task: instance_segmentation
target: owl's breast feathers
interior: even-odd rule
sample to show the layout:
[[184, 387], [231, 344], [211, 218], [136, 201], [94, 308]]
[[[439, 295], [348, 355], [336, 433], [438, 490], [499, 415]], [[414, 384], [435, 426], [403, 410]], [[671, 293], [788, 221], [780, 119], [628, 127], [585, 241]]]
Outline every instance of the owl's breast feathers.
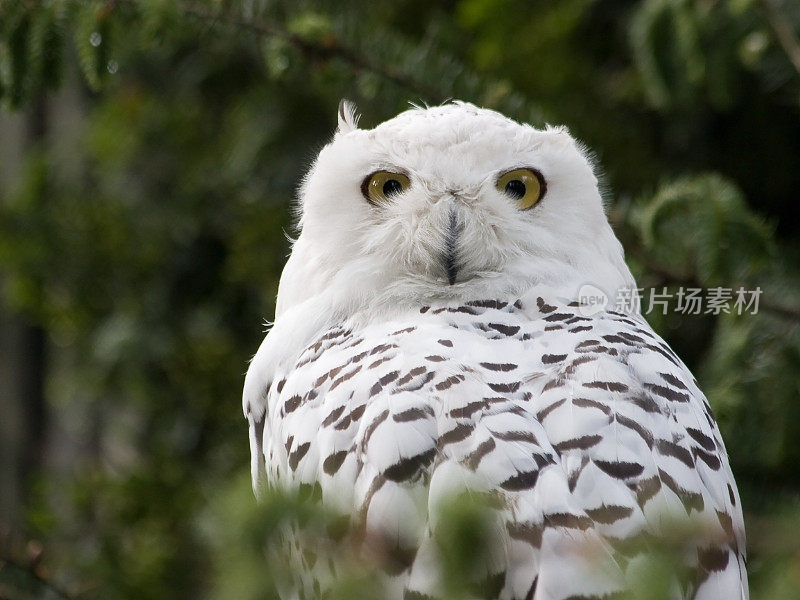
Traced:
[[641, 568], [641, 554], [680, 538], [685, 575], [674, 580], [674, 598], [747, 598], [742, 513], [724, 447], [708, 403], [685, 366], [640, 317], [609, 311], [586, 317], [578, 303], [558, 302], [534, 293], [518, 301], [480, 301], [425, 307], [398, 320], [373, 324], [359, 330], [341, 326], [327, 331], [306, 348], [293, 367], [269, 385], [265, 414], [249, 413], [255, 472], [263, 472], [269, 485], [293, 490], [307, 483], [317, 488], [325, 505], [350, 516], [354, 525], [406, 551], [391, 574], [398, 597], [435, 597], [440, 591], [434, 567], [437, 510], [466, 489], [490, 497], [496, 534], [482, 577], [493, 586], [488, 598], [613, 598]]

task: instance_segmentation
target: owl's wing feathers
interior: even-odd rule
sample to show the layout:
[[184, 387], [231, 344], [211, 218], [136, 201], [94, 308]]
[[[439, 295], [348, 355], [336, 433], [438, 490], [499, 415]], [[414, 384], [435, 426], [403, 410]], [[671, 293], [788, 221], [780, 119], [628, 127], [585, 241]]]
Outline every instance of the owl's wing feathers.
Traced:
[[473, 497], [487, 497], [499, 535], [493, 535], [481, 588], [493, 598], [609, 598], [626, 580], [642, 576], [644, 550], [666, 543], [682, 554], [686, 576], [674, 580], [675, 598], [747, 598], [742, 515], [727, 456], [708, 404], [688, 370], [641, 318], [610, 311], [584, 317], [578, 305], [534, 294], [516, 302], [484, 301], [425, 308], [397, 322], [374, 324], [360, 330], [331, 328], [304, 351], [291, 370], [270, 386], [265, 414], [250, 414], [254, 475], [263, 473], [271, 484], [281, 486], [318, 485], [326, 505], [352, 516], [356, 525], [394, 550], [391, 559], [395, 586], [414, 597], [436, 597], [435, 539], [439, 509], [467, 488]]

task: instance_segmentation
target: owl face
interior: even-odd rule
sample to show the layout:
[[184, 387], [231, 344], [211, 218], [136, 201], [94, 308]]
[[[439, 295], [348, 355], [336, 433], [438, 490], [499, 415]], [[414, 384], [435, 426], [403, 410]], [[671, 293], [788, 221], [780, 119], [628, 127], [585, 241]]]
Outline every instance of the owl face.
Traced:
[[345, 107], [335, 139], [322, 149], [300, 192], [300, 233], [281, 282], [278, 305], [299, 302], [306, 296], [345, 286], [353, 296], [355, 303], [416, 303], [439, 299], [487, 298], [519, 293], [535, 284], [592, 283], [602, 289], [615, 289], [632, 281], [620, 247], [606, 219], [595, 176], [585, 154], [562, 127], [539, 130], [515, 122], [495, 112], [459, 102], [436, 107], [411, 109], [371, 130], [359, 129]]

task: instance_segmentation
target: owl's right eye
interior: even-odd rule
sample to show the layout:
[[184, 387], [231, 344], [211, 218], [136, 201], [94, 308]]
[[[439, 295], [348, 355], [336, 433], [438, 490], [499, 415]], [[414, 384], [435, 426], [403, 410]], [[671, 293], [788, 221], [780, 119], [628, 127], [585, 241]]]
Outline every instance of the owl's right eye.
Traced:
[[366, 177], [362, 183], [361, 188], [362, 193], [367, 200], [373, 204], [378, 205], [389, 200], [395, 196], [401, 194], [409, 188], [410, 184], [409, 178], [405, 174], [386, 171], [378, 171]]
[[546, 189], [546, 185], [543, 177], [537, 170], [530, 168], [518, 168], [507, 172], [501, 175], [498, 179], [496, 185], [497, 189], [511, 198], [515, 201], [519, 210], [528, 210], [538, 203], [544, 194]]

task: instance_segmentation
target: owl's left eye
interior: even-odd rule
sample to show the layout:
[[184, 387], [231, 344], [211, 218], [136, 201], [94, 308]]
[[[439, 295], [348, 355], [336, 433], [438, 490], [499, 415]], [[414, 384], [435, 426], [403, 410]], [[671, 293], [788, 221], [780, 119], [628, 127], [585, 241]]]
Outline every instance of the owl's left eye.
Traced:
[[373, 204], [377, 205], [387, 201], [393, 197], [402, 193], [408, 189], [410, 185], [410, 180], [405, 174], [386, 171], [378, 171], [366, 177], [362, 183], [361, 188], [362, 193], [367, 200]]
[[496, 186], [499, 191], [514, 199], [517, 205], [520, 210], [526, 210], [532, 208], [544, 195], [546, 188], [545, 180], [539, 171], [529, 168], [519, 168], [507, 172], [503, 174], [498, 178]]

